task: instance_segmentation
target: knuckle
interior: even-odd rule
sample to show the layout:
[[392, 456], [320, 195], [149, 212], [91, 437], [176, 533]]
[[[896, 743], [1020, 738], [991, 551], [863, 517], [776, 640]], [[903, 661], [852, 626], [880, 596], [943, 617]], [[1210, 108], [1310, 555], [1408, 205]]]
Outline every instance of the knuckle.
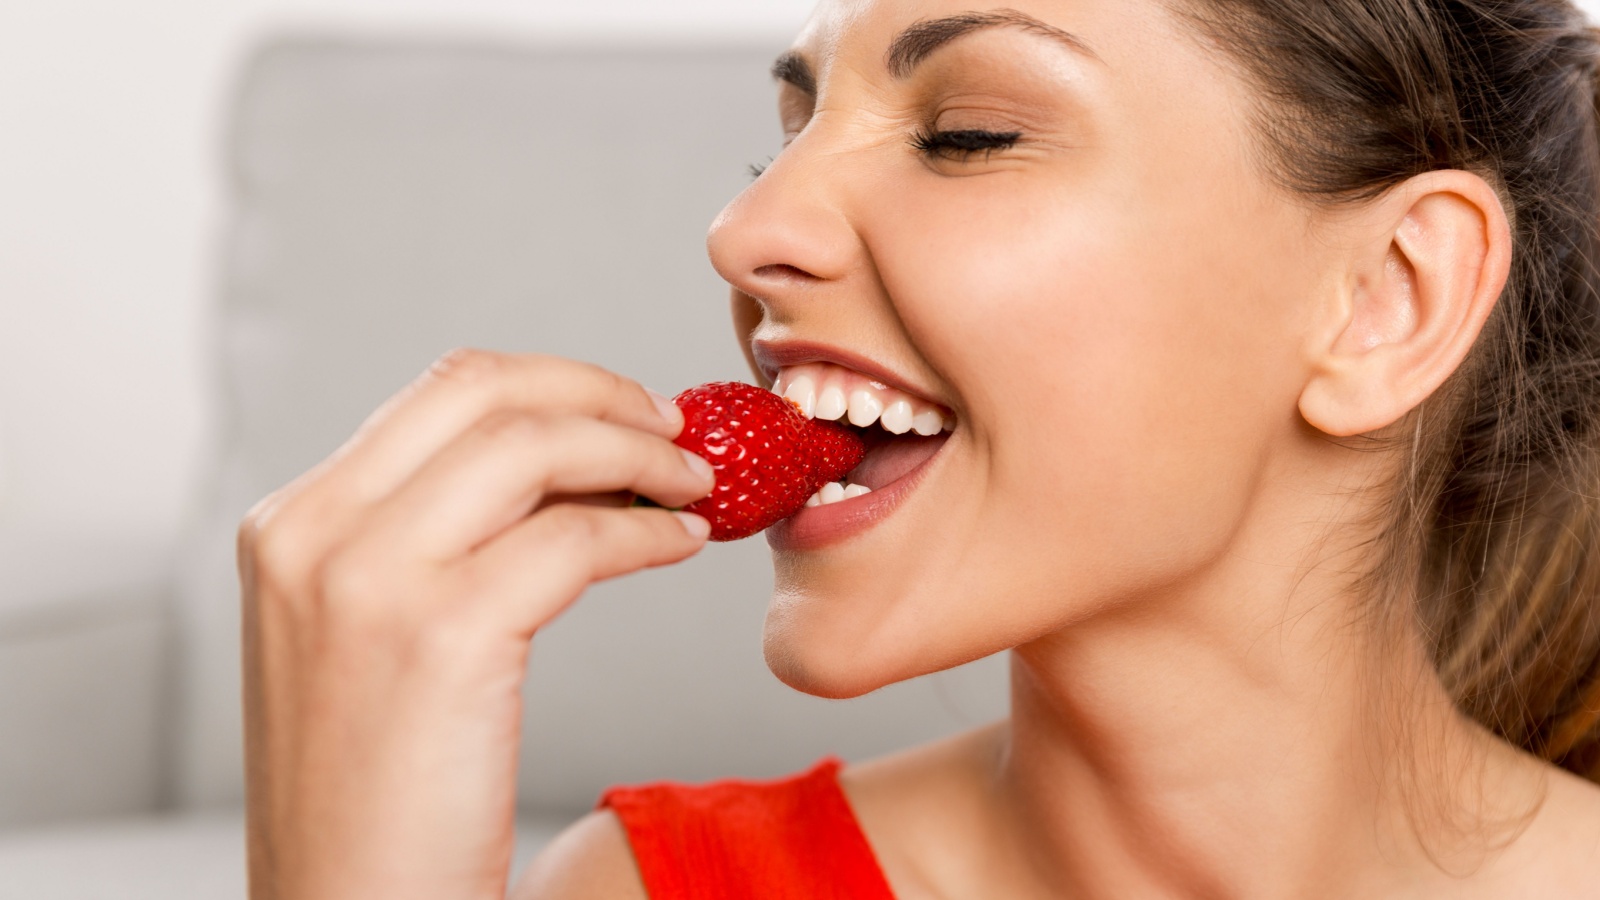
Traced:
[[557, 504], [546, 509], [542, 514], [547, 516], [546, 526], [550, 543], [561, 548], [564, 553], [579, 553], [592, 546], [603, 538], [603, 522], [598, 509], [577, 504]]
[[614, 394], [647, 403], [649, 402], [648, 397], [641, 385], [633, 379], [607, 369], [599, 369], [603, 376], [603, 385]]
[[270, 495], [249, 510], [239, 524], [236, 535], [236, 551], [241, 558], [255, 558], [266, 541], [275, 495]]
[[444, 354], [429, 367], [427, 376], [440, 381], [470, 385], [476, 385], [492, 379], [504, 367], [505, 357], [496, 352], [475, 348], [456, 348]]
[[280, 586], [300, 583], [311, 565], [315, 554], [314, 542], [276, 495], [272, 495], [252, 509], [243, 519], [237, 532], [237, 551], [242, 574], [251, 581], [267, 585]]
[[421, 601], [429, 592], [419, 586], [413, 574], [400, 575], [394, 561], [354, 542], [326, 556], [317, 566], [311, 589], [304, 591], [299, 615], [307, 628], [314, 629], [330, 647], [405, 648], [432, 625], [429, 618], [436, 607]]
[[641, 383], [626, 376], [607, 371], [610, 380], [607, 386], [613, 396], [640, 410], [655, 414], [655, 402]]
[[638, 399], [649, 401], [641, 385], [629, 378], [604, 367], [589, 362], [573, 362], [575, 379], [593, 400], [608, 404], [631, 399], [637, 394]]
[[386, 592], [386, 574], [391, 568], [355, 543], [327, 555], [316, 567], [315, 581], [318, 589], [315, 594], [331, 609], [348, 610], [362, 607], [382, 597]]
[[485, 438], [493, 442], [537, 443], [546, 436], [549, 429], [547, 425], [540, 417], [518, 410], [502, 409], [490, 414], [480, 421], [476, 427]]

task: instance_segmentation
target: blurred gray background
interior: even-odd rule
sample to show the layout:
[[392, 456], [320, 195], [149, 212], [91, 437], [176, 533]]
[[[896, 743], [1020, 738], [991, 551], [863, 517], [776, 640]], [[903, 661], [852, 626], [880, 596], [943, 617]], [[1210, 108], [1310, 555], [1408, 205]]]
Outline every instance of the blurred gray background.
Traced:
[[[316, 0], [57, 0], [0, 3], [0, 899], [244, 897], [233, 528], [249, 504], [329, 453], [378, 403], [455, 345], [567, 354], [614, 368], [664, 392], [746, 373], [726, 318], [726, 291], [704, 258], [705, 226], [781, 142], [766, 67], [804, 21], [810, 0]], [[686, 565], [604, 584], [538, 638], [530, 677], [520, 798], [523, 860], [614, 782], [786, 774], [832, 752], [853, 760], [986, 722], [1005, 713], [1003, 659], [994, 658], [847, 702], [825, 702], [784, 689], [763, 666], [759, 636], [770, 577], [764, 541], [714, 547]]]
[[[726, 290], [704, 259], [705, 226], [781, 143], [767, 67], [806, 16], [806, 2], [337, 2], [302, 8], [280, 3], [165, 0], [136, 5], [66, 1], [0, 9], [0, 573], [0, 897], [243, 897], [237, 626], [232, 537], [244, 509], [333, 450], [374, 406], [455, 345], [556, 353], [601, 363], [668, 393], [705, 380], [746, 377], [726, 314]], [[521, 788], [523, 858], [616, 782], [786, 774], [829, 752], [860, 759], [1003, 716], [1004, 660], [994, 658], [847, 702], [825, 702], [784, 689], [761, 662], [760, 631], [770, 577], [764, 541], [712, 548], [688, 564], [603, 585], [539, 637], [530, 674]]]

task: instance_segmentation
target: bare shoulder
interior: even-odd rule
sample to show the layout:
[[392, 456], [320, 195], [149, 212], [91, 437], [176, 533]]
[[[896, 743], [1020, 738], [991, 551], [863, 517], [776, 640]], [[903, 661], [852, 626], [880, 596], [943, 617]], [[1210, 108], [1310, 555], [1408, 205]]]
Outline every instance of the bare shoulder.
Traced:
[[991, 876], [984, 847], [997, 836], [992, 807], [994, 774], [997, 766], [1002, 725], [994, 725], [850, 766], [840, 771], [839, 782], [897, 897], [985, 895], [981, 885]]
[[1600, 884], [1600, 785], [1518, 751], [1525, 771], [1535, 775], [1538, 797], [1533, 816], [1508, 844], [1503, 845], [1493, 862], [1479, 871], [1459, 893], [1464, 897], [1498, 900], [1505, 898], [1548, 900], [1591, 900]]
[[859, 814], [875, 812], [880, 807], [904, 808], [910, 806], [942, 807], [964, 799], [971, 802], [980, 798], [997, 759], [1002, 722], [881, 757], [847, 766], [840, 772], [839, 781]]
[[602, 809], [590, 814], [565, 830], [535, 858], [510, 895], [511, 900], [639, 900], [649, 900], [624, 829], [614, 813]]
[[1589, 898], [1595, 896], [1596, 885], [1600, 885], [1600, 785], [1564, 770], [1553, 769], [1545, 805], [1540, 816], [1540, 839], [1536, 853], [1538, 858], [1530, 860], [1535, 871], [1543, 871], [1552, 882], [1540, 895], [1555, 898]]

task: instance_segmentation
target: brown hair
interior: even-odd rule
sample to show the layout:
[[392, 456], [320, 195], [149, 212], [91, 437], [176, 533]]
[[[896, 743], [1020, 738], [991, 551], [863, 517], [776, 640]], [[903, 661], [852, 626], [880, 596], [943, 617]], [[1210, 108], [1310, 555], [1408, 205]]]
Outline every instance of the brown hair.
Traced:
[[1513, 257], [1508, 283], [1467, 365], [1403, 424], [1412, 464], [1403, 469], [1372, 576], [1419, 598], [1414, 608], [1444, 685], [1463, 711], [1513, 744], [1594, 780], [1600, 780], [1600, 559], [1600, 432], [1600, 145], [1597, 135], [1597, 38], [1567, 0], [1189, 0], [1186, 9], [1265, 93], [1257, 118], [1268, 167], [1286, 187], [1321, 204], [1371, 200], [1411, 177], [1431, 170], [1460, 169], [1478, 173], [1497, 189], [1512, 223]]

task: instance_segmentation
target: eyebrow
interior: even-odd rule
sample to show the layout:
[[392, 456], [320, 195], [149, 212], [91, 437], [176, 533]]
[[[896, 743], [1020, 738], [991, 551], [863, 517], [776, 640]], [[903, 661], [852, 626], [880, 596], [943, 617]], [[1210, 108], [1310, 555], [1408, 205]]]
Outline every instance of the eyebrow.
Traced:
[[[944, 45], [977, 31], [1005, 27], [1015, 28], [1055, 40], [1077, 53], [1103, 62], [1096, 52], [1078, 36], [1014, 9], [1001, 9], [987, 12], [970, 12], [917, 22], [905, 29], [892, 41], [886, 56], [886, 68], [896, 79], [908, 77], [920, 63]], [[792, 85], [813, 97], [817, 92], [817, 80], [810, 63], [797, 49], [780, 54], [771, 69], [772, 78]]]
[[771, 76], [776, 80], [788, 83], [810, 95], [815, 96], [817, 92], [817, 84], [815, 75], [809, 63], [799, 51], [791, 50], [780, 55], [771, 67]]
[[1053, 39], [1079, 54], [1101, 62], [1099, 55], [1078, 36], [1013, 9], [1001, 9], [987, 12], [968, 12], [915, 23], [899, 34], [891, 44], [886, 57], [887, 68], [894, 78], [906, 78], [917, 66], [938, 49], [955, 40], [977, 31], [1005, 27], [1016, 28]]

